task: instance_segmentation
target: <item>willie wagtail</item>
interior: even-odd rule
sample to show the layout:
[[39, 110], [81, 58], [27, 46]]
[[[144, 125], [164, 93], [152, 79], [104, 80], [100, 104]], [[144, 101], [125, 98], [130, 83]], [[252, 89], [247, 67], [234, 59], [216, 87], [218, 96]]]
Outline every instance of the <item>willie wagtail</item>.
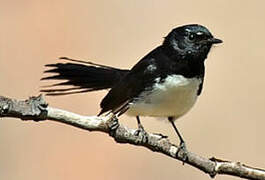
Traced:
[[57, 73], [56, 75], [45, 77], [41, 80], [68, 80], [52, 86], [69, 85], [73, 85], [74, 87], [64, 89], [58, 88], [45, 89], [41, 90], [49, 95], [62, 95], [86, 92], [106, 89], [110, 89], [107, 94], [100, 103], [101, 110], [99, 114], [108, 113], [113, 113], [118, 116], [124, 113], [137, 118], [138, 126], [138, 132], [145, 132], [138, 116], [167, 117], [178, 135], [181, 147], [185, 147], [184, 141], [176, 127], [174, 121], [189, 111], [196, 101], [198, 96], [202, 93], [205, 70], [204, 62], [213, 44], [222, 43], [222, 40], [213, 37], [213, 36], [206, 27], [196, 24], [191, 24], [175, 28], [166, 36], [162, 44], [153, 50], [144, 57], [130, 70], [116, 68], [83, 61], [66, 58], [61, 58], [72, 62], [52, 64], [45, 65], [53, 69], [46, 70], [45, 73]]

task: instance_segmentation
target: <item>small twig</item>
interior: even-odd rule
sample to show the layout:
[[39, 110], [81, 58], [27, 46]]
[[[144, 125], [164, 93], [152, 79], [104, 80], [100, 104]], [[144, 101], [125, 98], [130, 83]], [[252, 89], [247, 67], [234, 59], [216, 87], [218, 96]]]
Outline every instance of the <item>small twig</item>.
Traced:
[[[150, 133], [147, 133], [148, 141], [142, 141], [141, 136], [136, 136], [134, 132], [136, 131], [120, 124], [113, 129], [113, 124], [117, 123], [116, 117], [112, 115], [106, 116], [83, 116], [60, 109], [49, 107], [42, 95], [36, 97], [31, 97], [27, 100], [21, 101], [0, 96], [0, 117], [10, 117], [19, 118], [23, 120], [32, 120], [36, 121], [51, 120], [67, 124], [90, 131], [98, 131], [107, 133], [119, 143], [127, 143], [148, 148], [149, 150], [161, 153], [175, 159], [183, 161], [183, 153], [178, 153], [178, 146], [173, 144], [166, 138], [162, 136]], [[214, 158], [209, 159], [188, 151], [185, 163], [197, 168], [213, 177], [218, 174], [230, 175], [248, 179], [259, 180], [265, 180], [265, 170], [252, 167], [243, 164], [239, 162], [226, 161]]]

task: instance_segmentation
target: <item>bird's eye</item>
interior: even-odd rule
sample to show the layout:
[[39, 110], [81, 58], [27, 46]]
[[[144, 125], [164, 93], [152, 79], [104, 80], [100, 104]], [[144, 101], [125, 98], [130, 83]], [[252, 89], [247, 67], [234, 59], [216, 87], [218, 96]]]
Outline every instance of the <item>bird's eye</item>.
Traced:
[[189, 40], [193, 41], [195, 38], [195, 34], [191, 33], [191, 35], [190, 33], [188, 37], [189, 39]]

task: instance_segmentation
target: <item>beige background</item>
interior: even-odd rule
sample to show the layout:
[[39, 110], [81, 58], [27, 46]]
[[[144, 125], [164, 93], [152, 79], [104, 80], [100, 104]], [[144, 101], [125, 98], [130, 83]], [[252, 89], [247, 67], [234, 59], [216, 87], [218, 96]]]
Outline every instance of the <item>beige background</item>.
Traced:
[[[39, 86], [46, 84], [38, 80], [43, 76], [44, 64], [57, 62], [57, 57], [62, 56], [84, 59], [89, 59], [99, 63], [125, 68], [131, 67], [143, 56], [162, 42], [164, 36], [173, 28], [180, 25], [190, 23], [199, 23], [208, 27], [216, 37], [223, 39], [224, 43], [212, 49], [206, 63], [206, 77], [203, 92], [193, 110], [176, 123], [185, 137], [189, 149], [194, 152], [207, 157], [215, 157], [243, 162], [255, 166], [265, 168], [265, 130], [264, 112], [265, 102], [265, 20], [264, 1], [255, 0], [251, 1], [230, 0], [216, 1], [208, 0], [202, 1], [152, 0], [104, 0], [95, 1], [75, 0], [44, 0], [0, 0], [0, 95], [23, 99], [29, 96], [39, 94]], [[196, 169], [164, 156], [139, 147], [117, 144], [105, 134], [95, 132], [91, 133], [65, 125], [47, 121], [41, 123], [25, 122], [15, 119], [3, 118], [0, 122], [0, 180], [79, 180], [95, 179], [100, 180], [147, 179], [154, 180], [165, 179], [198, 180], [209, 179], [209, 177]], [[47, 101], [53, 106], [87, 115], [96, 115], [99, 110], [99, 102], [106, 92], [101, 92], [59, 97], [47, 97]], [[152, 118], [144, 118], [143, 123], [148, 131], [166, 134], [177, 143], [177, 139], [170, 125], [164, 121], [159, 121]], [[135, 119], [123, 115], [121, 122], [131, 127], [136, 127]], [[238, 179], [225, 176], [217, 176], [219, 180]]]

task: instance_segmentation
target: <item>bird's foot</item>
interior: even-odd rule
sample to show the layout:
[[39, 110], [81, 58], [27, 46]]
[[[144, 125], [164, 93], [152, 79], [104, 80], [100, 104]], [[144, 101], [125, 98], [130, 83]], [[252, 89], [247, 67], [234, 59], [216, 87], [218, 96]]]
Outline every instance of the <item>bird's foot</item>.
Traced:
[[117, 117], [115, 115], [108, 123], [109, 131], [109, 135], [113, 137], [115, 135], [116, 131], [119, 126], [119, 122]]
[[181, 141], [178, 149], [176, 153], [176, 156], [180, 157], [183, 163], [183, 165], [184, 165], [188, 158], [188, 153], [185, 142], [183, 141]]
[[155, 135], [160, 136], [160, 139], [165, 139], [169, 137], [166, 135], [164, 135], [160, 133], [152, 133]]
[[144, 129], [142, 125], [140, 125], [142, 124], [138, 125], [138, 128], [134, 133], [135, 136], [138, 136], [139, 139], [138, 143], [144, 143], [148, 142], [148, 134]]

